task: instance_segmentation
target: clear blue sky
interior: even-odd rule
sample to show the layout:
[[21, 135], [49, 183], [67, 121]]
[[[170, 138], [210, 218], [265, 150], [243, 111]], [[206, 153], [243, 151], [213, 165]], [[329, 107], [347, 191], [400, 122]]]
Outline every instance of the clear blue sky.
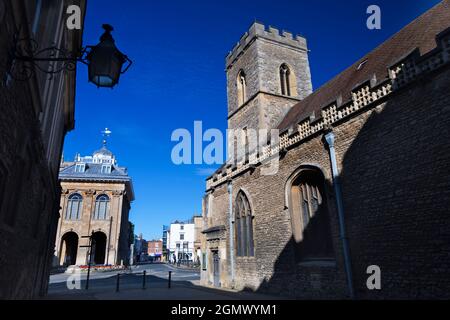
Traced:
[[[226, 129], [226, 92], [224, 66], [224, 57], [255, 19], [275, 27], [304, 35], [308, 39], [313, 85], [316, 89], [386, 39], [420, 14], [435, 5], [438, 0], [356, 1], [265, 0], [189, 1], [160, 1], [138, 0], [129, 1], [89, 0], [84, 35], [84, 45], [96, 44], [102, 31], [101, 23], [111, 23], [115, 29], [113, 33], [118, 47], [134, 61], [132, 68], [123, 77], [115, 89], [98, 89], [87, 81], [87, 71], [84, 65], [79, 65], [76, 101], [76, 129], [67, 135], [64, 150], [64, 157], [71, 160], [77, 151], [86, 156], [101, 146], [101, 130], [106, 126], [113, 131], [108, 147], [116, 154], [120, 166], [127, 166], [133, 179], [136, 196], [129, 219], [136, 225], [136, 233], [142, 232], [147, 239], [161, 238], [162, 226], [175, 219], [188, 219], [195, 213], [201, 213], [201, 200], [205, 187], [205, 179], [213, 167], [194, 165], [175, 166], [171, 161], [171, 150], [175, 143], [170, 140], [172, 131], [178, 128], [192, 129], [194, 120], [202, 120], [204, 128]], [[372, 4], [380, 5], [382, 12], [382, 29], [373, 31], [366, 29], [366, 8]]]

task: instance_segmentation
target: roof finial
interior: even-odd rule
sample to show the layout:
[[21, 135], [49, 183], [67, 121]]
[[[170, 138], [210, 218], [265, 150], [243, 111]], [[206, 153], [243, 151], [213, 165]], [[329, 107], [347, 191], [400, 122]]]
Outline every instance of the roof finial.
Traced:
[[107, 143], [107, 138], [112, 134], [112, 130], [111, 132], [108, 128], [106, 128], [102, 131], [101, 131], [103, 138], [102, 143], [105, 148]]

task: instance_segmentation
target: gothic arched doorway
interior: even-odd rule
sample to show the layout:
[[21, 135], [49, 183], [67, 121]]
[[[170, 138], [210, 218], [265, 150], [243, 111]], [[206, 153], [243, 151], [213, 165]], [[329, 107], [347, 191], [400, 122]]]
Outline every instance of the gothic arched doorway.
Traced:
[[97, 265], [105, 264], [106, 250], [107, 236], [102, 232], [95, 232], [92, 236], [92, 259], [94, 264], [99, 264]]
[[60, 263], [60, 264], [64, 266], [75, 265], [76, 263], [78, 247], [78, 235], [74, 232], [66, 232], [68, 233], [64, 234], [61, 240]]

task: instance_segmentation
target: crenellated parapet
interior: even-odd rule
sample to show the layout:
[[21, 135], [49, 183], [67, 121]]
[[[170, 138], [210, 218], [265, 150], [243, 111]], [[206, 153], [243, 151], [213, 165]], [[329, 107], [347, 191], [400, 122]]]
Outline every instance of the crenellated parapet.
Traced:
[[303, 50], [307, 50], [307, 46], [305, 38], [299, 35], [294, 35], [290, 32], [284, 30], [280, 32], [280, 30], [276, 28], [270, 26], [266, 27], [265, 25], [258, 22], [254, 22], [246, 33], [242, 36], [238, 42], [228, 54], [226, 57], [226, 68], [228, 69], [238, 58], [255, 39], [259, 38], [264, 39], [295, 48]]
[[248, 170], [252, 170], [261, 164], [282, 154], [294, 146], [303, 142], [317, 134], [323, 133], [325, 129], [349, 119], [359, 113], [370, 110], [386, 99], [394, 92], [401, 90], [406, 86], [449, 64], [450, 56], [450, 28], [436, 36], [437, 47], [423, 55], [416, 49], [387, 68], [387, 76], [384, 80], [377, 82], [373, 76], [369, 79], [353, 88], [350, 93], [351, 98], [347, 101], [342, 101], [341, 97], [336, 97], [335, 101], [320, 107], [320, 114], [314, 114], [301, 119], [294, 125], [280, 133], [277, 144], [264, 147], [259, 153], [255, 152], [248, 154], [248, 161], [225, 166], [206, 180], [206, 189], [209, 191], [220, 185], [229, 181], [236, 176]]

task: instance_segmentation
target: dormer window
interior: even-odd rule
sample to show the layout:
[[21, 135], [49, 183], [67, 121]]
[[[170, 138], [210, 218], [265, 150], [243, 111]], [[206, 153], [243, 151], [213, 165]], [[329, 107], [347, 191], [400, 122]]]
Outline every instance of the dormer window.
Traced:
[[75, 166], [75, 173], [84, 173], [85, 171], [85, 164], [83, 163], [77, 163]]
[[111, 165], [105, 164], [103, 164], [101, 168], [101, 173], [103, 174], [107, 174], [111, 173]]

